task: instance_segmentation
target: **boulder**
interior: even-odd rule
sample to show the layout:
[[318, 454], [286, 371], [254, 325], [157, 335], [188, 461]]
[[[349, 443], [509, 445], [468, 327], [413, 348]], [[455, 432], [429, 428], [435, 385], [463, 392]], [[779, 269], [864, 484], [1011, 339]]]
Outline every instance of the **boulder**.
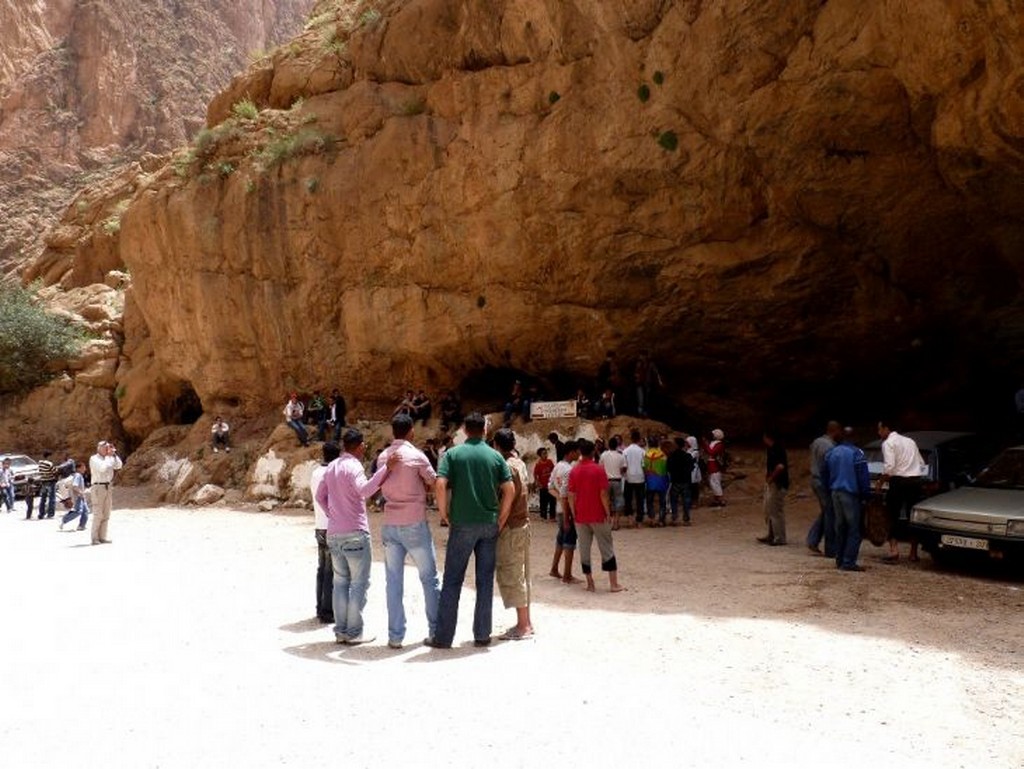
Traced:
[[211, 484], [205, 484], [198, 489], [192, 496], [190, 501], [197, 505], [204, 506], [219, 502], [225, 495], [225, 490], [219, 486]]

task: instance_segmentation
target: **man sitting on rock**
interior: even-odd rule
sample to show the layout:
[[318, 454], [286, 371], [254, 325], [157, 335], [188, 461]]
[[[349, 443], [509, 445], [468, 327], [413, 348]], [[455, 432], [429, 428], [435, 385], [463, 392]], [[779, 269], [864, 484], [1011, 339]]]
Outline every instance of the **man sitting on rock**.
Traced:
[[220, 448], [223, 448], [226, 452], [230, 452], [229, 439], [229, 426], [219, 414], [214, 420], [211, 430], [213, 449], [213, 453], [218, 453]]
[[302, 446], [307, 448], [309, 441], [308, 434], [302, 422], [304, 410], [304, 406], [298, 399], [298, 394], [295, 392], [291, 392], [289, 400], [284, 408], [283, 414], [289, 427], [295, 432]]

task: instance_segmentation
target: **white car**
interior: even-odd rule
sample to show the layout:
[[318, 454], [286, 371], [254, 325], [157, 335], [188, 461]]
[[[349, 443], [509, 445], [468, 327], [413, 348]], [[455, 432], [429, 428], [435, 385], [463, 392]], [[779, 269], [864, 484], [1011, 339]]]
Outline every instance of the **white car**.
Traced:
[[0, 462], [9, 459], [14, 476], [15, 496], [19, 498], [24, 498], [30, 481], [37, 481], [39, 476], [38, 463], [30, 457], [20, 454], [4, 454], [0, 456]]
[[938, 561], [954, 554], [983, 554], [989, 558], [1000, 559], [1024, 556], [1024, 445], [1003, 451], [984, 469], [970, 485], [925, 499], [914, 507], [911, 516], [911, 528], [923, 546]]

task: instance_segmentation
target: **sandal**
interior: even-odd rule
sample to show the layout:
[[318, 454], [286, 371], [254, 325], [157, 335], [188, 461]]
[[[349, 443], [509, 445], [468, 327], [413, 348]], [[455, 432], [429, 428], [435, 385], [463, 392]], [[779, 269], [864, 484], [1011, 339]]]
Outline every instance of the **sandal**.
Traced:
[[532, 636], [534, 631], [520, 631], [517, 627], [512, 627], [503, 634], [499, 636], [499, 640], [510, 641], [516, 641], [523, 640]]

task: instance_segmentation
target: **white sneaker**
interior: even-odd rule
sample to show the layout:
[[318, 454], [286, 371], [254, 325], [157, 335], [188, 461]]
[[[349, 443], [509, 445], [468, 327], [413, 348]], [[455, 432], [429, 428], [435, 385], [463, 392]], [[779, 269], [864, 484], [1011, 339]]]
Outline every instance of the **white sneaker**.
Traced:
[[375, 640], [375, 636], [369, 636], [362, 634], [355, 638], [346, 639], [346, 643], [350, 645], [357, 645], [370, 643]]
[[219, 453], [219, 449], [218, 448], [214, 448], [213, 451], [214, 454]]

